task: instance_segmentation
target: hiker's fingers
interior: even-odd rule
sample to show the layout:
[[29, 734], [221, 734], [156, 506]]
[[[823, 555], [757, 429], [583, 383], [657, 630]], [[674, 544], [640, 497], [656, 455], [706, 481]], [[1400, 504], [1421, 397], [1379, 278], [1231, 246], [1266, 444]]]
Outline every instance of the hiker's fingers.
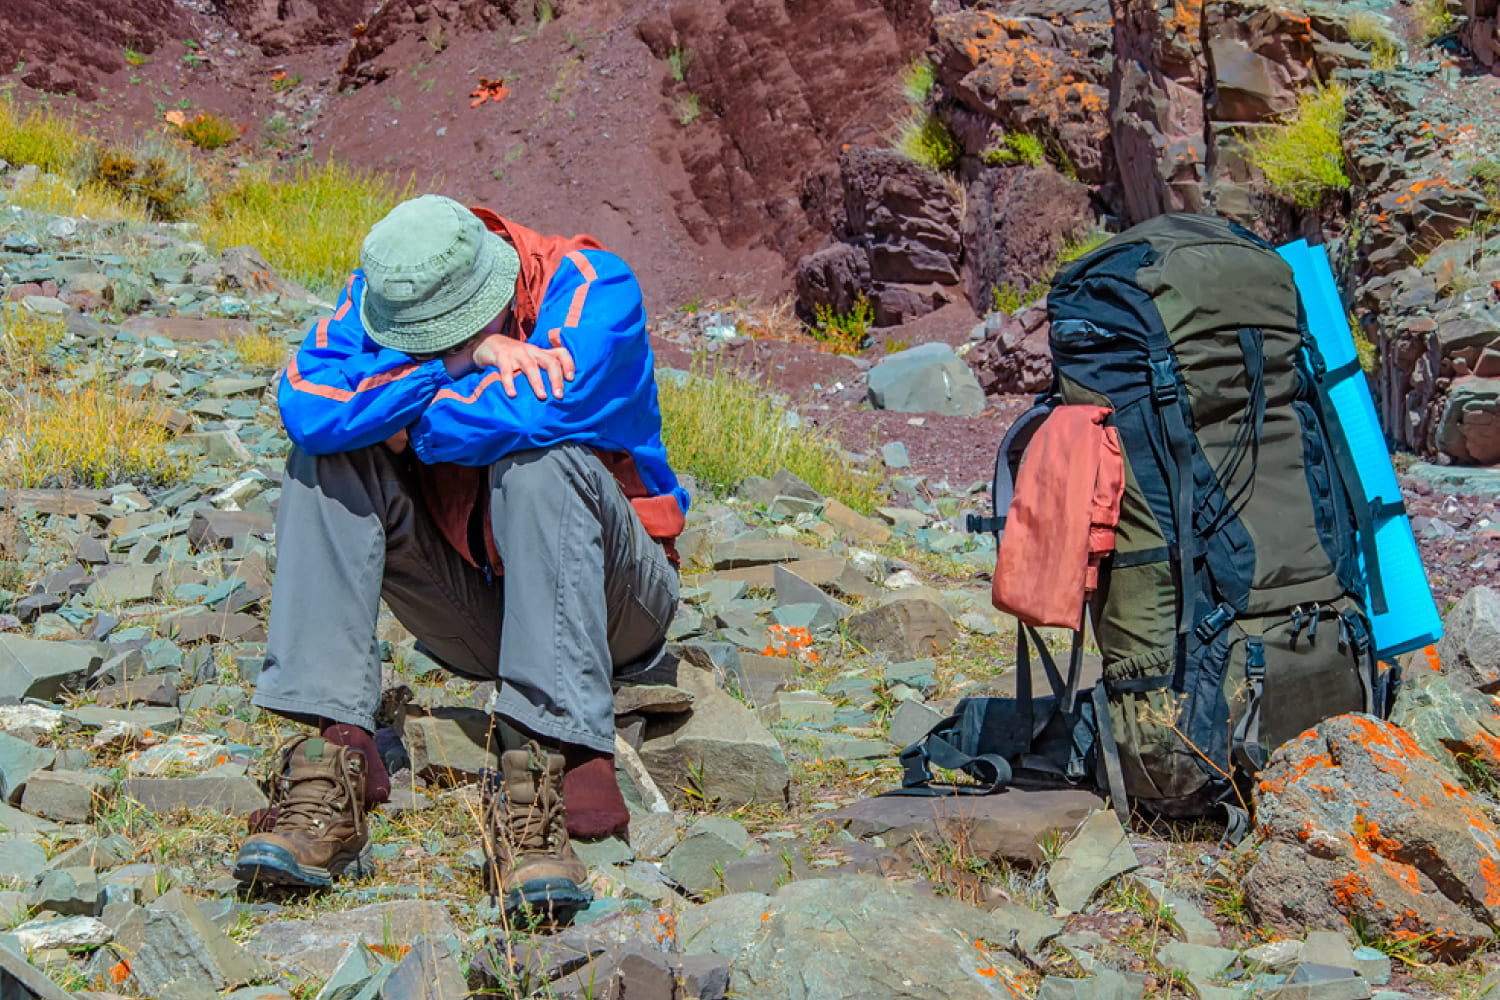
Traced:
[[519, 358], [519, 365], [538, 400], [545, 400], [547, 395], [542, 376], [540, 355], [544, 358], [544, 353], [531, 348], [522, 352]]
[[542, 351], [541, 364], [547, 374], [552, 390], [553, 398], [562, 399], [565, 374], [569, 379], [571, 374], [565, 372], [562, 358], [558, 357], [559, 351]]
[[507, 396], [513, 398], [517, 395], [514, 380], [515, 374], [515, 370], [510, 364], [502, 364], [497, 366], [503, 388]]
[[[576, 372], [575, 364], [571, 354], [566, 348], [558, 347], [549, 353], [558, 359], [564, 379], [570, 382], [574, 379]], [[559, 396], [562, 394], [559, 387]]]

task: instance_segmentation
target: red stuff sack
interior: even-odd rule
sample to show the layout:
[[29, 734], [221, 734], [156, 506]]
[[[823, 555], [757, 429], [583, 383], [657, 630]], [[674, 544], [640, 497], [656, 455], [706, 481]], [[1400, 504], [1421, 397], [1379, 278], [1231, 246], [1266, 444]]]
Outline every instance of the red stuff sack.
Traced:
[[[995, 510], [1000, 531], [992, 594], [995, 607], [1030, 625], [1082, 629], [1084, 605], [1097, 586], [1100, 561], [1112, 552], [1124, 488], [1124, 465], [1116, 427], [1106, 425], [1112, 410], [1092, 405], [1061, 405], [1029, 413], [1008, 433], [997, 463]], [[1017, 445], [1023, 449], [1012, 485], [1010, 460]]]

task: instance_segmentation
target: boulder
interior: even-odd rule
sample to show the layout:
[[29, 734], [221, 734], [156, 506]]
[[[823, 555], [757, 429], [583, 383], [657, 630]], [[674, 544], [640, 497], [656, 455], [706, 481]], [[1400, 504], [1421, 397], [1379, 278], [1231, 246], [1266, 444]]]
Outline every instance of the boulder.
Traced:
[[429, 715], [410, 714], [405, 718], [403, 738], [411, 759], [412, 771], [425, 780], [444, 786], [477, 783], [485, 770], [497, 770], [499, 765], [500, 740], [491, 727], [492, 715], [478, 709], [443, 707], [435, 710]]
[[1454, 781], [1500, 786], [1500, 716], [1491, 697], [1458, 685], [1449, 677], [1435, 672], [1404, 677], [1390, 720], [1407, 731], [1426, 753], [1445, 766]]
[[812, 314], [821, 306], [837, 315], [847, 315], [853, 310], [858, 296], [871, 286], [869, 258], [864, 248], [840, 241], [798, 260], [794, 279], [797, 301]]
[[1459, 462], [1487, 465], [1500, 463], [1500, 378], [1482, 378], [1472, 376], [1455, 380], [1445, 404], [1438, 432], [1438, 447]]
[[683, 663], [678, 670], [678, 686], [692, 693], [694, 700], [691, 715], [650, 720], [638, 754], [658, 786], [681, 804], [692, 794], [728, 807], [755, 802], [786, 803], [791, 777], [790, 769], [779, 743], [756, 719], [753, 713], [717, 686], [711, 673]]
[[763, 854], [764, 848], [751, 841], [749, 834], [741, 824], [727, 817], [707, 816], [695, 823], [677, 845], [667, 854], [664, 869], [667, 875], [690, 892], [698, 893], [719, 889], [725, 865], [747, 853]]
[[995, 314], [985, 321], [986, 337], [965, 357], [983, 390], [988, 395], [1043, 392], [1050, 386], [1052, 375], [1051, 355], [1048, 340], [1049, 327], [1044, 301], [1011, 314]]
[[942, 607], [930, 600], [920, 597], [903, 597], [849, 617], [848, 624], [850, 637], [871, 652], [879, 652], [905, 660], [913, 660], [930, 656], [947, 648], [957, 636], [951, 617]]
[[935, 342], [920, 345], [885, 357], [868, 373], [867, 386], [869, 400], [875, 408], [907, 413], [936, 413], [949, 416], [976, 416], [985, 409], [984, 393], [970, 368], [946, 344]]
[[1500, 65], [1500, 4], [1495, 0], [1463, 0], [1465, 18], [1460, 31], [1460, 39], [1470, 52], [1485, 66], [1494, 69]]
[[123, 962], [139, 993], [150, 996], [165, 996], [170, 989], [193, 985], [209, 986], [216, 991], [247, 985], [272, 974], [267, 964], [228, 938], [191, 899], [176, 890], [159, 900], [159, 907], [134, 909], [115, 930], [113, 941], [107, 947]]
[[70, 771], [42, 771], [33, 774], [27, 782], [21, 805], [26, 812], [60, 823], [87, 823], [91, 821], [96, 810], [114, 794], [114, 784], [104, 775]]
[[1500, 684], [1500, 594], [1490, 587], [1480, 586], [1469, 590], [1443, 621], [1444, 634], [1437, 646], [1437, 654], [1443, 670], [1459, 685], [1493, 693]]
[[120, 783], [119, 794], [138, 803], [148, 811], [157, 814], [168, 814], [184, 809], [205, 809], [230, 812], [238, 816], [244, 816], [268, 805], [266, 797], [257, 784], [248, 777], [207, 775], [199, 777], [181, 778], [131, 777]]
[[1019, 293], [1047, 283], [1056, 268], [1060, 249], [1070, 241], [1084, 237], [1092, 214], [1089, 187], [1062, 174], [1050, 166], [1015, 165], [981, 172], [967, 185], [967, 230], [968, 298], [981, 315], [994, 307], [996, 289], [1009, 288]]
[[846, 241], [868, 248], [871, 280], [878, 283], [924, 283], [957, 284], [961, 246], [959, 205], [953, 191], [941, 178], [892, 150], [849, 146], [839, 158], [844, 187]]
[[1276, 750], [1255, 789], [1256, 816], [1262, 845], [1244, 884], [1247, 901], [1258, 920], [1291, 934], [1307, 929], [1338, 929], [1355, 922], [1371, 936], [1410, 943], [1428, 954], [1458, 960], [1487, 944], [1500, 917], [1500, 836], [1479, 803], [1465, 791], [1401, 727], [1361, 715], [1344, 715], [1326, 721]]

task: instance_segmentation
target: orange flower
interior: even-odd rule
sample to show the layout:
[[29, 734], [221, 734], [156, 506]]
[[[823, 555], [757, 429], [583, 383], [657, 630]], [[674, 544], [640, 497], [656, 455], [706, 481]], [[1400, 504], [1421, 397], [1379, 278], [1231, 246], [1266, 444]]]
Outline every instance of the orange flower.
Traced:
[[122, 960], [109, 969], [109, 975], [111, 983], [115, 985], [122, 984], [131, 974], [131, 967], [127, 960]]

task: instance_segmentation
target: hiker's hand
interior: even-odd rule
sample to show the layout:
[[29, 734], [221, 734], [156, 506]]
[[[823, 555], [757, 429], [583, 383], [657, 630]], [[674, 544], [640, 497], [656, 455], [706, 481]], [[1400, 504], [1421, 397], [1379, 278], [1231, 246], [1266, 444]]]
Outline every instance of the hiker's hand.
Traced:
[[403, 427], [382, 443], [394, 454], [398, 455], [404, 452], [409, 445], [409, 438], [408, 431]]
[[[564, 383], [573, 380], [575, 373], [574, 362], [569, 351], [561, 346], [560, 337], [553, 338], [554, 348], [545, 349], [495, 333], [481, 340], [475, 348], [472, 355], [474, 364], [481, 368], [493, 368], [499, 372], [506, 394], [512, 398], [516, 396], [515, 382], [517, 374], [524, 374], [538, 400], [547, 399], [546, 385], [550, 382], [553, 398], [562, 399]], [[546, 372], [546, 384], [542, 378]]]

